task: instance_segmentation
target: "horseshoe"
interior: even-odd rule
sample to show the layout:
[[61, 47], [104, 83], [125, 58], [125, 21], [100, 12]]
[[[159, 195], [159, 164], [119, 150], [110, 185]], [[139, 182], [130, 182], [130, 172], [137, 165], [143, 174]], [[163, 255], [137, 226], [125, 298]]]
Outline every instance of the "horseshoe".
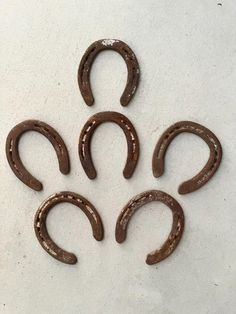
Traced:
[[135, 55], [129, 46], [125, 43], [119, 40], [115, 39], [103, 39], [95, 42], [89, 46], [82, 58], [79, 66], [78, 73], [78, 82], [80, 90], [84, 100], [88, 106], [93, 105], [94, 99], [91, 88], [90, 83], [90, 73], [91, 67], [94, 61], [97, 54], [104, 50], [113, 50], [119, 53], [122, 57], [126, 63], [128, 72], [127, 81], [124, 91], [120, 99], [121, 106], [127, 106], [130, 101], [135, 93], [136, 89], [137, 89], [140, 75], [139, 65]]
[[147, 255], [146, 262], [149, 266], [157, 263], [163, 260], [169, 256], [175, 249], [180, 241], [183, 233], [184, 227], [184, 214], [182, 208], [178, 202], [172, 197], [166, 193], [156, 190], [151, 190], [139, 194], [132, 198], [126, 205], [121, 212], [117, 220], [115, 234], [117, 243], [121, 243], [125, 241], [127, 232], [127, 227], [130, 220], [134, 213], [141, 207], [149, 202], [158, 201], [166, 205], [170, 208], [172, 212], [173, 218], [172, 228], [167, 240], [163, 244], [160, 249], [155, 250]]
[[202, 170], [198, 174], [188, 181], [184, 182], [180, 185], [178, 190], [179, 194], [185, 194], [190, 193], [198, 189], [208, 182], [217, 170], [221, 162], [222, 156], [222, 148], [220, 143], [216, 136], [207, 128], [197, 123], [189, 121], [182, 121], [176, 123], [168, 128], [162, 135], [157, 143], [154, 151], [152, 163], [153, 175], [156, 177], [160, 177], [164, 172], [164, 160], [167, 148], [173, 139], [180, 133], [185, 132], [192, 133], [199, 136], [205, 141], [208, 146], [210, 150], [210, 156], [206, 164]]
[[43, 122], [36, 120], [27, 120], [20, 123], [13, 128], [10, 132], [7, 137], [6, 144], [6, 154], [8, 162], [12, 170], [17, 177], [25, 184], [32, 189], [39, 191], [43, 189], [42, 183], [39, 181], [28, 172], [22, 163], [20, 158], [18, 149], [19, 141], [23, 133], [30, 131], [35, 131], [40, 133], [46, 137], [50, 141], [54, 148], [56, 152], [59, 164], [59, 168], [61, 173], [65, 174], [69, 173], [70, 167], [69, 162], [69, 158], [67, 149], [63, 140], [57, 132], [57, 131], [47, 124]]
[[82, 166], [83, 166], [84, 170], [89, 178], [92, 179], [96, 178], [97, 174], [91, 157], [90, 145], [92, 136], [96, 128], [101, 124], [105, 122], [113, 122], [121, 127], [126, 137], [127, 141], [128, 150], [128, 154], [125, 167], [123, 171], [124, 178], [130, 178], [134, 171], [138, 160], [139, 154], [139, 142], [137, 134], [135, 129], [129, 119], [123, 115], [119, 113], [115, 112], [111, 112], [101, 112], [96, 114], [89, 118], [82, 130], [79, 141], [79, 154]]
[[70, 203], [80, 208], [85, 214], [89, 220], [92, 227], [94, 237], [97, 241], [101, 241], [103, 238], [103, 227], [100, 216], [92, 204], [87, 200], [83, 197], [78, 194], [71, 192], [66, 191], [64, 192], [57, 193], [51, 196], [43, 202], [36, 213], [35, 217], [34, 224], [35, 233], [39, 242], [45, 251], [53, 257], [58, 260], [64, 263], [69, 264], [73, 264], [77, 263], [77, 257], [72, 253], [66, 251], [57, 246], [48, 233], [46, 223], [47, 216], [50, 210], [56, 205], [60, 203], [65, 202]]

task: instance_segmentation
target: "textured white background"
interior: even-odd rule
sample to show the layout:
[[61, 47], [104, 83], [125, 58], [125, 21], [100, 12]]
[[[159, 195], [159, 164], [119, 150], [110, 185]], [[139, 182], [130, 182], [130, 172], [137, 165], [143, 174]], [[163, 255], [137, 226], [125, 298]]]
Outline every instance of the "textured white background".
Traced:
[[[236, 226], [235, 175], [236, 146], [235, 142], [236, 124], [236, 0], [188, 0], [176, 1], [164, 0], [142, 1], [74, 0], [44, 1], [28, 0], [10, 1], [2, 0], [0, 7], [0, 183], [1, 191], [0, 214], [0, 313], [41, 314], [71, 313], [94, 314], [150, 314], [195, 314], [234, 314], [236, 306]], [[177, 190], [179, 183], [193, 176], [206, 162], [209, 152], [205, 143], [195, 135], [183, 134], [172, 143], [167, 154], [165, 175], [159, 179], [153, 178], [151, 170], [151, 159], [155, 144], [161, 133], [174, 122], [186, 119], [196, 121], [211, 129], [219, 138], [223, 146], [224, 156], [220, 169], [211, 181], [197, 192], [184, 196], [178, 195]], [[129, 227], [127, 242], [121, 245], [115, 243], [114, 232], [116, 219], [123, 205], [134, 195], [148, 189], [161, 189], [175, 197], [183, 207], [186, 218], [185, 232], [179, 247], [168, 259], [152, 267], [146, 265], [144, 261], [147, 253], [161, 245], [170, 230], [172, 217], [168, 208], [158, 203], [148, 204], [134, 216]], [[36, 209], [47, 196], [62, 190], [70, 190], [82, 194], [96, 206], [104, 222], [105, 232], [104, 242], [98, 243], [93, 239], [90, 225], [82, 212], [72, 205], [60, 205], [51, 212], [48, 221], [49, 234], [64, 248], [77, 254], [80, 261], [74, 266], [64, 265], [46, 254], [37, 241], [33, 229], [33, 220]], [[43, 192], [34, 192], [21, 183], [11, 171], [7, 163], [4, 149], [6, 136], [14, 125], [30, 117], [44, 121], [57, 129], [67, 144], [71, 160], [71, 173], [65, 177], [59, 172], [55, 153], [50, 143], [42, 136], [34, 132], [24, 135], [20, 143], [20, 153], [29, 170], [44, 183]], [[100, 54], [93, 66], [91, 77], [96, 102], [93, 107], [87, 107], [80, 94], [77, 83], [77, 69], [83, 53], [92, 42], [102, 38], [117, 38], [127, 42], [136, 54], [140, 64], [141, 79], [139, 88], [130, 106], [123, 109], [118, 102], [126, 81], [126, 66], [118, 54], [110, 51]], [[137, 130], [141, 146], [140, 160], [132, 179], [126, 181], [122, 175], [126, 154], [126, 141], [121, 129], [110, 123], [104, 124], [97, 130], [92, 143], [92, 151], [99, 178], [90, 182], [80, 164], [77, 151], [79, 132], [89, 116], [104, 110], [118, 111], [130, 118]]]

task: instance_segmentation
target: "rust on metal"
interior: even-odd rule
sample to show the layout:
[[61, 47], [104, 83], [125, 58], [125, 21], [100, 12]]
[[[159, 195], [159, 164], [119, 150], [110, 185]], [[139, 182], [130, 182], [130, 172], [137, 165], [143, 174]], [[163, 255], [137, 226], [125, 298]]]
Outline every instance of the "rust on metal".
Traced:
[[138, 209], [149, 202], [158, 201], [166, 205], [171, 209], [173, 217], [172, 229], [167, 239], [162, 246], [158, 249], [152, 252], [147, 255], [146, 262], [149, 266], [157, 263], [163, 260], [169, 256], [175, 249], [180, 241], [183, 233], [184, 227], [184, 215], [183, 210], [179, 203], [172, 197], [166, 193], [161, 191], [155, 190], [150, 190], [137, 195], [128, 202], [121, 212], [117, 220], [115, 234], [117, 243], [121, 243], [124, 242], [126, 238], [128, 224], [131, 218]]
[[65, 202], [70, 203], [80, 208], [85, 214], [89, 220], [92, 228], [94, 238], [98, 241], [101, 241], [103, 238], [103, 227], [101, 219], [98, 213], [92, 204], [86, 199], [80, 195], [69, 191], [65, 191], [63, 192], [57, 193], [51, 196], [43, 202], [36, 213], [34, 223], [34, 227], [37, 238], [44, 250], [56, 259], [64, 263], [69, 264], [73, 264], [77, 263], [77, 257], [72, 253], [67, 252], [61, 248], [53, 241], [48, 233], [46, 223], [47, 216], [50, 210], [56, 205], [60, 203]]
[[41, 182], [39, 181], [28, 172], [24, 166], [20, 158], [18, 148], [20, 139], [23, 133], [30, 131], [35, 131], [40, 133], [46, 137], [50, 141], [54, 148], [56, 152], [59, 164], [59, 168], [61, 173], [65, 174], [69, 173], [70, 168], [68, 151], [65, 144], [63, 140], [56, 130], [47, 124], [43, 122], [36, 120], [27, 120], [20, 123], [13, 128], [8, 135], [6, 142], [6, 154], [8, 162], [12, 170], [17, 177], [25, 184], [29, 187], [37, 191], [41, 191], [43, 187]]
[[93, 105], [94, 99], [91, 88], [90, 81], [90, 73], [91, 67], [94, 61], [97, 54], [104, 50], [113, 50], [119, 53], [122, 57], [126, 63], [128, 72], [127, 81], [124, 91], [120, 99], [121, 106], [127, 106], [134, 95], [137, 89], [140, 75], [140, 71], [138, 62], [136, 57], [134, 53], [128, 45], [120, 40], [114, 39], [103, 39], [95, 42], [89, 46], [82, 58], [79, 66], [78, 73], [78, 82], [80, 90], [85, 102], [89, 106]]
[[97, 127], [101, 124], [105, 122], [113, 122], [121, 127], [126, 137], [127, 141], [128, 151], [126, 163], [123, 173], [125, 178], [130, 178], [134, 171], [138, 160], [139, 154], [139, 142], [137, 134], [135, 129], [129, 119], [123, 115], [119, 113], [115, 112], [111, 112], [101, 112], [96, 114], [89, 118], [89, 119], [84, 126], [81, 132], [79, 140], [79, 154], [82, 165], [87, 175], [90, 179], [94, 179], [97, 174], [92, 160], [90, 147], [91, 143], [92, 136]]
[[197, 123], [189, 121], [182, 121], [176, 123], [168, 128], [162, 135], [157, 143], [154, 151], [152, 163], [153, 175], [156, 177], [160, 177], [164, 172], [164, 160], [167, 149], [172, 140], [179, 134], [183, 132], [193, 133], [193, 134], [197, 135], [205, 141], [208, 146], [210, 150], [210, 155], [208, 160], [206, 164], [202, 170], [196, 175], [191, 179], [185, 182], [180, 185], [178, 190], [179, 194], [186, 194], [195, 191], [201, 187], [210, 180], [217, 170], [221, 162], [222, 156], [222, 148], [220, 143], [216, 136], [207, 128]]

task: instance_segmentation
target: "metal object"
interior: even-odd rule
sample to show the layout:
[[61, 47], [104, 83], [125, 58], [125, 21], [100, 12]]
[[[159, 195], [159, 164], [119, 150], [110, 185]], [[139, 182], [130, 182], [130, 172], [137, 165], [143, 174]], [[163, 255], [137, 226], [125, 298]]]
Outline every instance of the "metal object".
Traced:
[[120, 126], [124, 132], [127, 140], [128, 152], [126, 163], [123, 173], [125, 178], [130, 178], [134, 171], [138, 160], [139, 154], [139, 142], [137, 134], [130, 120], [123, 115], [119, 113], [115, 112], [101, 112], [91, 116], [84, 126], [81, 132], [79, 142], [79, 154], [82, 165], [87, 175], [90, 179], [94, 179], [97, 174], [92, 160], [90, 148], [91, 139], [94, 132], [99, 125], [105, 122], [113, 122]]
[[121, 106], [127, 106], [130, 101], [135, 93], [138, 86], [139, 79], [140, 73], [138, 62], [134, 53], [129, 46], [125, 43], [119, 40], [115, 39], [103, 39], [95, 42], [89, 46], [82, 58], [79, 66], [78, 73], [78, 82], [80, 90], [85, 102], [89, 106], [93, 105], [94, 99], [91, 88], [90, 83], [90, 72], [92, 64], [97, 54], [104, 50], [113, 50], [117, 52], [121, 55], [125, 62], [127, 66], [128, 74], [126, 86], [120, 100]]
[[12, 170], [17, 177], [25, 184], [36, 191], [40, 191], [43, 187], [41, 182], [39, 181], [28, 172], [22, 163], [20, 158], [18, 149], [19, 141], [23, 133], [30, 131], [36, 131], [40, 133], [46, 137], [50, 141], [54, 148], [56, 152], [59, 164], [59, 168], [61, 173], [65, 174], [69, 173], [70, 168], [68, 152], [63, 140], [57, 132], [57, 131], [47, 124], [43, 122], [36, 120], [27, 120], [20, 123], [13, 128], [8, 135], [6, 142], [6, 153], [8, 162]]
[[123, 209], [119, 216], [117, 220], [115, 234], [117, 243], [121, 243], [125, 241], [127, 232], [127, 227], [130, 220], [134, 213], [141, 207], [149, 202], [158, 201], [166, 205], [170, 208], [172, 212], [173, 218], [172, 228], [168, 238], [161, 247], [161, 248], [152, 252], [147, 255], [146, 262], [149, 265], [155, 264], [163, 260], [169, 256], [173, 252], [177, 246], [181, 238], [184, 228], [184, 214], [182, 208], [178, 202], [174, 198], [167, 194], [161, 191], [155, 190], [150, 190], [137, 195], [129, 201]]
[[64, 263], [69, 264], [73, 264], [77, 263], [77, 257], [72, 253], [66, 251], [57, 246], [48, 233], [46, 223], [47, 216], [50, 210], [56, 205], [60, 203], [65, 202], [70, 203], [80, 208], [85, 214], [89, 220], [92, 227], [94, 237], [97, 241], [101, 241], [103, 238], [103, 228], [100, 216], [92, 204], [87, 200], [83, 197], [78, 194], [71, 192], [66, 191], [64, 192], [57, 193], [51, 196], [43, 202], [36, 213], [34, 222], [34, 226], [35, 232], [39, 242], [46, 252], [56, 259]]
[[202, 170], [198, 174], [188, 181], [184, 182], [180, 185], [178, 190], [179, 194], [186, 194], [194, 191], [198, 189], [208, 182], [217, 170], [221, 162], [222, 156], [222, 148], [220, 143], [216, 136], [207, 128], [197, 123], [189, 121], [182, 121], [176, 123], [167, 129], [162, 135], [157, 143], [154, 151], [152, 163], [153, 175], [156, 177], [160, 177], [164, 172], [164, 160], [167, 148], [173, 139], [180, 133], [185, 132], [192, 133], [199, 136], [205, 141], [208, 146], [210, 150], [210, 156], [206, 164]]

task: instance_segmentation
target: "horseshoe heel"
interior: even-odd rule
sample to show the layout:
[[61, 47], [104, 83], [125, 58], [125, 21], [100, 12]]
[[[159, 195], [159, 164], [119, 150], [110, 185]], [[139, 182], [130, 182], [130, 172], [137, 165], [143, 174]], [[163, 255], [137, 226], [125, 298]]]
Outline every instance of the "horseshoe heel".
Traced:
[[56, 152], [61, 173], [65, 174], [69, 173], [70, 167], [69, 162], [69, 158], [67, 149], [63, 140], [57, 132], [57, 131], [47, 124], [43, 122], [36, 120], [27, 120], [20, 123], [13, 128], [8, 135], [6, 142], [6, 154], [8, 162], [12, 170], [17, 177], [25, 184], [29, 187], [37, 191], [41, 191], [43, 187], [41, 182], [39, 181], [28, 172], [22, 163], [20, 158], [18, 149], [19, 141], [23, 133], [30, 131], [35, 131], [40, 133], [46, 137], [50, 141], [54, 148]]
[[61, 192], [55, 194], [51, 196], [43, 202], [36, 213], [34, 223], [34, 227], [37, 238], [44, 250], [56, 259], [64, 263], [69, 264], [73, 264], [77, 263], [77, 257], [72, 253], [66, 251], [57, 246], [51, 238], [47, 231], [46, 222], [47, 216], [50, 210], [57, 204], [64, 202], [70, 203], [80, 208], [85, 214], [89, 220], [92, 227], [94, 237], [97, 241], [101, 241], [103, 238], [103, 228], [100, 216], [92, 204], [87, 200], [83, 197], [78, 194], [71, 192]]
[[124, 207], [117, 220], [115, 234], [117, 243], [121, 243], [125, 241], [127, 232], [127, 227], [130, 220], [134, 213], [141, 207], [149, 202], [158, 201], [166, 205], [170, 208], [172, 212], [173, 218], [172, 228], [168, 238], [161, 247], [161, 248], [152, 252], [147, 255], [146, 262], [149, 265], [155, 264], [163, 260], [169, 256], [173, 252], [177, 246], [182, 236], [184, 228], [184, 214], [182, 208], [178, 202], [173, 198], [169, 195], [161, 191], [155, 190], [151, 190], [139, 194], [130, 200], [126, 206]]
[[127, 106], [130, 101], [135, 93], [136, 89], [137, 89], [140, 75], [139, 65], [135, 55], [129, 46], [125, 43], [119, 40], [115, 39], [103, 39], [95, 42], [89, 46], [81, 60], [78, 71], [78, 82], [80, 90], [84, 100], [88, 106], [93, 105], [94, 100], [91, 88], [90, 81], [90, 72], [92, 64], [94, 61], [97, 54], [104, 50], [113, 50], [119, 53], [122, 57], [126, 63], [128, 72], [127, 81], [124, 91], [120, 99], [121, 106]]
[[82, 166], [87, 175], [90, 179], [94, 179], [97, 174], [92, 160], [90, 148], [91, 139], [94, 132], [97, 127], [101, 124], [105, 122], [113, 122], [120, 126], [125, 134], [127, 140], [128, 152], [126, 163], [123, 173], [125, 178], [130, 178], [134, 171], [138, 160], [139, 154], [139, 143], [137, 134], [130, 120], [123, 115], [119, 113], [115, 112], [101, 112], [92, 116], [86, 123], [81, 132], [79, 142], [79, 154]]
[[160, 177], [164, 172], [164, 160], [167, 149], [172, 140], [180, 133], [185, 132], [192, 133], [199, 136], [205, 141], [208, 146], [210, 150], [210, 156], [206, 164], [202, 170], [198, 174], [188, 181], [184, 182], [180, 185], [178, 190], [179, 194], [186, 194], [194, 191], [198, 189], [208, 182], [217, 170], [221, 162], [222, 156], [222, 148], [220, 143], [216, 136], [207, 128], [199, 124], [189, 121], [182, 121], [176, 123], [167, 129], [162, 135], [157, 143], [154, 151], [152, 163], [153, 175], [156, 177]]

